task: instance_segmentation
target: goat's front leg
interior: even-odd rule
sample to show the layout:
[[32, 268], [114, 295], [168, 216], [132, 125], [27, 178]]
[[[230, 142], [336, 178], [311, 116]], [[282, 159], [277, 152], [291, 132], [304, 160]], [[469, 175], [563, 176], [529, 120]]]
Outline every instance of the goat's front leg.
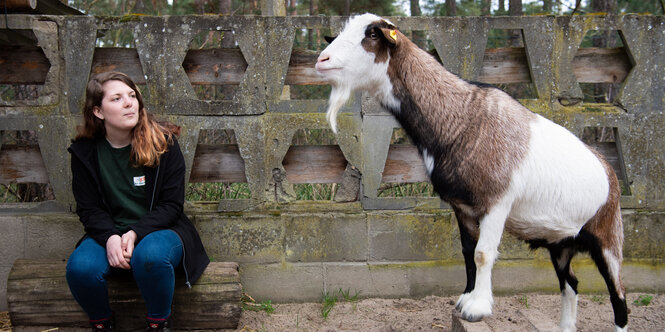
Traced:
[[507, 202], [502, 201], [491, 209], [487, 214], [480, 219], [479, 226], [479, 238], [474, 253], [474, 260], [476, 267], [476, 279], [474, 288], [464, 299], [460, 298], [461, 306], [461, 314], [464, 319], [470, 321], [476, 321], [480, 320], [484, 317], [491, 315], [493, 302], [491, 280], [491, 270], [498, 255], [498, 248], [501, 238], [506, 220], [509, 213], [511, 204]]
[[474, 255], [477, 242], [478, 230], [478, 220], [465, 214], [465, 213], [453, 206], [458, 223], [458, 227], [460, 232], [460, 238], [462, 247], [462, 251], [465, 263], [466, 279], [466, 286], [463, 293], [458, 300], [456, 304], [456, 309], [461, 310], [469, 297], [475, 286], [476, 274], [476, 266], [474, 260]]

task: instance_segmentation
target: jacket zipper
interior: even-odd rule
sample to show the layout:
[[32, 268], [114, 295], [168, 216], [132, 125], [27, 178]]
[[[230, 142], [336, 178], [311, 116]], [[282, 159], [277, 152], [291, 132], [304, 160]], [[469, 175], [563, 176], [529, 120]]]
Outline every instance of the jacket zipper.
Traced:
[[[188, 273], [186, 267], [186, 253], [184, 243], [182, 239], [178, 233], [174, 231], [173, 231], [179, 239], [181, 243], [183, 252], [182, 261], [183, 269], [185, 273], [185, 283], [190, 290], [192, 288], [191, 284], [189, 280]], [[153, 191], [151, 197], [150, 205], [149, 210], [151, 212], [153, 208], [154, 200], [156, 189], [159, 173], [161, 166], [160, 164], [157, 168], [153, 187]]]

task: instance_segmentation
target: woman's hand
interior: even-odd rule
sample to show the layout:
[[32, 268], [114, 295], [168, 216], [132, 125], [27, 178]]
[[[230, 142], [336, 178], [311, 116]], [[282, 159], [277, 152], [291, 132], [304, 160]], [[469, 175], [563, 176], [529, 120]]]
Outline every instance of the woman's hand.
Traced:
[[124, 257], [126, 262], [129, 263], [131, 259], [135, 245], [137, 234], [132, 230], [131, 230], [126, 233], [122, 235], [121, 242], [121, 246], [123, 254]]
[[124, 257], [122, 245], [122, 238], [118, 235], [113, 235], [106, 241], [106, 246], [107, 258], [110, 266], [117, 268], [126, 269], [130, 269], [131, 267], [128, 262], [128, 260]]

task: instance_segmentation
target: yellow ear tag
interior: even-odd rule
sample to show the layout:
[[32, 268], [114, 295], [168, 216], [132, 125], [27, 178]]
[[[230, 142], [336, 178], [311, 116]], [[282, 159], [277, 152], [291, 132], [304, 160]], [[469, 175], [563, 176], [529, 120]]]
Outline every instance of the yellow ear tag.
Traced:
[[390, 30], [390, 37], [396, 41], [397, 41], [397, 35], [396, 30]]

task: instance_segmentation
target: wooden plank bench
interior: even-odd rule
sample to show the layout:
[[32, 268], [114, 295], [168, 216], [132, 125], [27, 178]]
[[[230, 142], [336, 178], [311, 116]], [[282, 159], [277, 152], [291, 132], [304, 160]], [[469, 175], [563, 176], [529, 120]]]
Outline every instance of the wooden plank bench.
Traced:
[[[57, 327], [59, 331], [89, 329], [88, 318], [71, 294], [66, 281], [66, 262], [62, 260], [39, 260], [17, 259], [13, 265], [8, 277], [7, 286], [7, 299], [10, 317], [14, 331], [41, 331]], [[190, 289], [186, 286], [182, 277], [177, 277], [172, 314], [174, 328], [191, 330], [212, 329], [233, 329], [237, 328], [241, 313], [241, 299], [242, 293], [238, 271], [238, 264], [233, 262], [211, 262], [201, 277]], [[108, 282], [109, 294], [111, 306], [116, 315], [116, 326], [119, 331], [141, 330], [145, 328], [145, 306], [134, 280], [129, 275], [125, 277], [113, 277]]]

